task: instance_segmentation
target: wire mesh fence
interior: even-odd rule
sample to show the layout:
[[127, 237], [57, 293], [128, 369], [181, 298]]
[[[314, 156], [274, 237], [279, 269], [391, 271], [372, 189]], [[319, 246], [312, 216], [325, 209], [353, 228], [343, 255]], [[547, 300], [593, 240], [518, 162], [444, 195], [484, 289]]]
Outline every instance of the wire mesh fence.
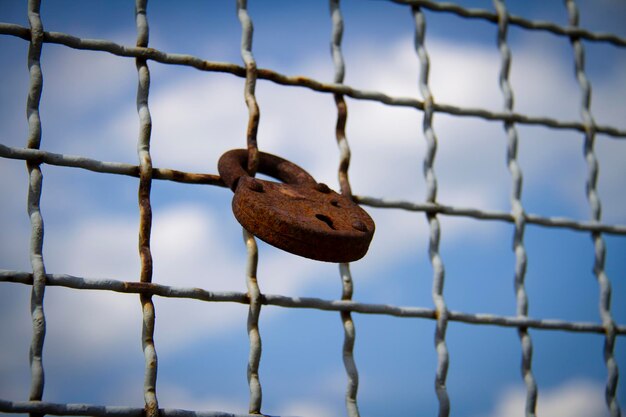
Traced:
[[[32, 271], [0, 270], [0, 282], [28, 284], [32, 289], [30, 310], [33, 324], [30, 354], [31, 383], [28, 401], [0, 398], [0, 412], [13, 413], [110, 416], [155, 415], [235, 416], [227, 411], [210, 412], [160, 408], [157, 395], [157, 345], [155, 341], [155, 296], [248, 305], [249, 360], [247, 369], [250, 415], [262, 414], [261, 336], [258, 319], [264, 306], [339, 312], [344, 330], [343, 357], [347, 382], [345, 401], [347, 416], [360, 416], [358, 401], [359, 374], [355, 356], [355, 313], [432, 320], [436, 323], [434, 339], [437, 363], [434, 379], [440, 417], [453, 415], [447, 384], [449, 357], [446, 335], [449, 322], [516, 328], [521, 348], [521, 372], [525, 390], [525, 416], [536, 416], [538, 386], [533, 370], [533, 345], [529, 329], [541, 329], [594, 334], [604, 338], [603, 356], [606, 369], [605, 403], [611, 417], [621, 416], [618, 394], [617, 338], [626, 334], [626, 324], [617, 323], [611, 312], [611, 284], [605, 268], [606, 248], [604, 235], [626, 236], [626, 225], [603, 222], [597, 184], [600, 166], [594, 147], [598, 140], [624, 140], [626, 129], [597, 123], [591, 111], [591, 86], [585, 70], [585, 43], [601, 43], [624, 49], [626, 39], [610, 33], [598, 33], [579, 27], [578, 8], [573, 0], [564, 1], [569, 21], [565, 27], [552, 22], [529, 20], [509, 13], [503, 0], [493, 0], [493, 10], [465, 8], [458, 4], [423, 0], [393, 0], [388, 7], [403, 7], [411, 14], [414, 26], [414, 45], [419, 65], [418, 84], [421, 98], [392, 96], [379, 91], [363, 90], [346, 85], [342, 40], [344, 23], [339, 0], [330, 0], [331, 48], [334, 76], [332, 83], [301, 76], [291, 76], [257, 66], [252, 48], [254, 15], [249, 14], [247, 0], [236, 0], [236, 11], [241, 27], [241, 56], [243, 65], [205, 60], [201, 58], [153, 49], [149, 46], [149, 14], [146, 0], [136, 0], [135, 13], [137, 33], [136, 46], [121, 45], [108, 40], [79, 38], [70, 34], [45, 31], [40, 12], [40, 0], [28, 1], [28, 28], [12, 23], [0, 23], [0, 34], [29, 41], [28, 62], [30, 81], [27, 104], [28, 135], [26, 147], [0, 145], [0, 157], [26, 161], [29, 181], [27, 208], [31, 224], [30, 257]], [[363, 206], [425, 213], [429, 232], [428, 252], [432, 269], [432, 299], [435, 308], [368, 303], [353, 300], [353, 282], [349, 264], [340, 264], [342, 291], [340, 300], [263, 293], [257, 282], [258, 250], [254, 236], [243, 230], [247, 255], [246, 278], [247, 292], [221, 292], [206, 288], [175, 287], [152, 282], [153, 270], [150, 241], [152, 226], [151, 187], [154, 180], [225, 187], [218, 174], [197, 173], [152, 166], [150, 147], [152, 122], [149, 108], [150, 66], [156, 64], [188, 66], [206, 72], [220, 72], [245, 79], [244, 97], [248, 112], [246, 143], [250, 172], [256, 173], [262, 141], [257, 141], [260, 113], [254, 89], [260, 80], [287, 87], [298, 87], [333, 96], [336, 107], [336, 138], [339, 157], [338, 177], [341, 192]], [[145, 408], [42, 402], [44, 391], [43, 349], [46, 330], [44, 295], [47, 286], [138, 294], [143, 315], [141, 339], [145, 361], [144, 396]], [[136, 101], [139, 125], [136, 165], [50, 152], [41, 148], [42, 124], [39, 112], [43, 86], [41, 56], [46, 44], [58, 44], [72, 49], [97, 51], [135, 60], [138, 77]], [[100, 279], [47, 272], [44, 260], [44, 227], [40, 203], [44, 165], [53, 165], [138, 178], [139, 237], [140, 273], [137, 280], [123, 281], [115, 277]], [[348, 175], [351, 153], [346, 134], [348, 107], [346, 98], [414, 109], [423, 115], [422, 135], [427, 143], [422, 167], [426, 191], [424, 201], [402, 201], [353, 194]], [[444, 296], [445, 264], [440, 252], [441, 232], [440, 218], [450, 216], [511, 223], [513, 228], [515, 315], [476, 314], [449, 309]], [[443, 204], [437, 200], [438, 186], [435, 162], [439, 140], [432, 120], [436, 114], [479, 119], [501, 124], [507, 141], [506, 165], [510, 174], [510, 211], [492, 211]], [[579, 231], [591, 236], [599, 298], [599, 322], [544, 319], [529, 316], [526, 284], [527, 254], [524, 236], [527, 225]], [[459, 18], [481, 20], [494, 26], [500, 59], [499, 83], [503, 105], [501, 112], [435, 102], [429, 80], [430, 61], [426, 31], [429, 13], [444, 13]], [[528, 125], [572, 132], [584, 138], [583, 156], [587, 166], [586, 195], [592, 215], [588, 221], [528, 213], [522, 203], [522, 169], [518, 159], [518, 127]], [[580, 90], [581, 120], [564, 120], [515, 112], [513, 90], [509, 77], [512, 62], [508, 36], [511, 27], [543, 32], [568, 40], [573, 51], [575, 76]]]

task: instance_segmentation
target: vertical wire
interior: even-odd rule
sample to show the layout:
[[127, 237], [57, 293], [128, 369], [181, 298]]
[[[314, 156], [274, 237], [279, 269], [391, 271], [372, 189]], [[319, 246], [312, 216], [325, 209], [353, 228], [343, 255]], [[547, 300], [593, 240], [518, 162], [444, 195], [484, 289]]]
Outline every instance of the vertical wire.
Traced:
[[[517, 160], [518, 142], [518, 134], [514, 122], [504, 122], [504, 128], [508, 139], [507, 164], [512, 180], [511, 204], [515, 227], [513, 241], [513, 249], [516, 257], [514, 285], [516, 297], [517, 313], [518, 317], [528, 317], [528, 298], [525, 286], [525, 278], [527, 266], [527, 255], [524, 243], [524, 234], [526, 222], [525, 213], [521, 200], [523, 181], [522, 170]], [[504, 110], [508, 113], [513, 113], [514, 97], [509, 77], [511, 62], [511, 53], [507, 42], [508, 20], [508, 14], [503, 0], [494, 0], [493, 3], [498, 16], [498, 25], [497, 42], [501, 57], [501, 66], [499, 79], [500, 87], [504, 100]], [[533, 347], [530, 335], [526, 327], [518, 327], [518, 334], [522, 348], [521, 373], [526, 386], [526, 396], [525, 413], [526, 417], [535, 417], [538, 391], [532, 371], [532, 359]]]
[[258, 325], [261, 308], [261, 293], [257, 281], [258, 249], [254, 236], [242, 228], [244, 241], [246, 245], [248, 255], [246, 269], [246, 279], [249, 301], [249, 311], [248, 315], [247, 328], [250, 344], [249, 358], [247, 370], [247, 377], [250, 391], [249, 410], [250, 414], [260, 414], [262, 399], [262, 389], [259, 377], [259, 367], [262, 350], [262, 344]]
[[260, 117], [260, 110], [255, 95], [255, 91], [257, 76], [257, 69], [256, 62], [252, 53], [253, 27], [252, 21], [247, 11], [247, 0], [237, 0], [237, 13], [242, 28], [241, 53], [246, 69], [246, 76], [244, 92], [245, 101], [249, 111], [249, 118], [247, 130], [248, 166], [249, 173], [254, 176], [258, 168], [259, 160], [257, 140], [257, 134]]
[[[606, 253], [605, 241], [599, 232], [592, 232], [591, 236], [593, 242], [595, 255], [594, 270], [600, 288], [599, 307], [600, 316], [605, 330], [605, 340], [603, 353], [608, 375], [605, 392], [606, 403], [612, 417], [617, 417], [621, 416], [620, 406], [616, 396], [619, 374], [617, 363], [614, 357], [614, 349], [616, 338], [615, 324], [610, 311], [611, 297], [611, 285], [604, 268]], [[586, 193], [592, 214], [592, 220], [599, 223], [601, 219], [601, 203], [597, 188], [599, 169], [599, 163], [594, 150], [595, 134], [595, 122], [591, 112], [591, 85], [585, 73], [585, 56], [583, 44], [577, 36], [571, 36], [570, 41], [574, 51], [575, 73], [581, 92], [581, 116], [586, 129], [583, 151], [588, 170], [588, 177], [586, 185]], [[577, 27], [579, 23], [579, 13], [574, 0], [565, 0], [570, 26]]]
[[[33, 329], [33, 334], [29, 354], [31, 373], [31, 384], [29, 397], [31, 401], [40, 401], [43, 395], [45, 375], [42, 358], [46, 327], [46, 323], [44, 311], [44, 297], [46, 281], [46, 274], [43, 256], [44, 225], [40, 207], [43, 176], [38, 162], [26, 162], [29, 178], [29, 184], [27, 200], [27, 211], [30, 218], [31, 227], [30, 250], [30, 260], [33, 272], [33, 281], [30, 306]], [[27, 147], [31, 149], [39, 149], [41, 140], [41, 121], [39, 111], [40, 100], [43, 87], [43, 79], [40, 60], [43, 40], [43, 26], [40, 15], [40, 0], [28, 0], [28, 15], [31, 37], [28, 52], [28, 65], [30, 77], [30, 83], [27, 101], [27, 110], [28, 130]]]
[[[345, 132], [345, 128], [347, 120], [347, 107], [343, 94], [335, 94], [334, 97], [336, 102], [338, 113], [336, 128], [336, 134], [337, 142], [340, 152], [340, 159], [338, 176], [342, 194], [351, 198], [352, 194], [348, 176], [348, 171], [351, 155]], [[330, 9], [333, 27], [332, 29], [331, 52], [335, 69], [334, 80], [335, 84], [342, 84], [345, 76], [345, 65], [341, 47], [344, 26], [343, 19], [339, 5], [340, 0], [330, 0]]]
[[[353, 353], [356, 335], [354, 322], [349, 311], [342, 311], [340, 314], [344, 329], [343, 358], [344, 365], [348, 379], [345, 398], [347, 414], [350, 417], [360, 417], [357, 400], [359, 377]], [[353, 283], [350, 270], [348, 263], [342, 263], [339, 265], [342, 282], [342, 300], [351, 300], [353, 292]]]
[[[247, 264], [246, 281], [250, 303], [249, 307], [247, 327], [250, 344], [249, 358], [247, 372], [247, 377], [250, 391], [249, 410], [250, 414], [260, 414], [262, 399], [262, 389], [259, 376], [259, 368], [262, 350], [262, 344], [259, 329], [259, 320], [261, 308], [261, 294], [256, 277], [258, 261], [258, 252], [255, 237], [243, 228], [243, 236], [247, 251]], [[247, 0], [237, 0], [237, 13], [242, 29], [241, 53], [246, 69], [246, 77], [244, 95], [249, 112], [249, 116], [247, 132], [248, 162], [248, 171], [251, 175], [255, 175], [258, 168], [259, 158], [257, 139], [257, 134], [260, 116], [259, 108], [255, 95], [255, 89], [257, 77], [257, 69], [255, 60], [252, 53], [253, 25], [247, 11]]]
[[[350, 312], [342, 311], [340, 315], [344, 329], [344, 341], [342, 350], [344, 365], [348, 379], [345, 400], [348, 417], [359, 417], [357, 397], [359, 378], [353, 352], [356, 335], [354, 323]], [[348, 176], [348, 170], [350, 162], [350, 150], [345, 131], [347, 116], [347, 106], [343, 95], [335, 93], [334, 97], [337, 109], [336, 138], [340, 153], [340, 160], [338, 170], [338, 177], [342, 194], [351, 198], [352, 194]], [[335, 69], [334, 82], [338, 84], [344, 83], [345, 67], [341, 46], [343, 31], [343, 20], [339, 4], [340, 0], [330, 0], [330, 10], [333, 27], [332, 28], [331, 51]], [[353, 293], [353, 283], [349, 263], [342, 263], [338, 266], [342, 283], [342, 300], [351, 300]]]
[[[435, 382], [435, 389], [439, 402], [439, 417], [448, 417], [450, 410], [450, 403], [446, 385], [446, 380], [449, 362], [449, 355], [445, 339], [448, 320], [448, 312], [443, 295], [445, 271], [443, 261], [439, 253], [440, 233], [440, 224], [436, 214], [430, 212], [427, 216], [430, 231], [429, 248], [429, 254], [433, 270], [433, 280], [432, 295], [436, 313], [435, 345], [438, 359]], [[436, 203], [437, 181], [434, 169], [434, 163], [437, 147], [437, 139], [432, 124], [434, 112], [434, 100], [428, 85], [429, 67], [429, 57], [424, 42], [426, 28], [425, 17], [419, 6], [412, 6], [412, 13], [414, 18], [416, 30], [415, 35], [415, 48], [420, 61], [420, 69], [419, 86], [424, 102], [423, 131], [427, 144], [424, 166], [424, 175], [426, 182], [426, 200], [430, 203]]]
[[[152, 123], [148, 103], [150, 80], [150, 74], [146, 59], [136, 58], [136, 64], [138, 75], [137, 108], [140, 121], [140, 128], [137, 147], [140, 171], [140, 178], [138, 194], [139, 211], [140, 217], [138, 242], [141, 268], [140, 275], [140, 282], [151, 282], [153, 270], [152, 257], [150, 246], [152, 215], [150, 196], [152, 177], [152, 163], [150, 153], [150, 140]], [[145, 294], [140, 294], [143, 321], [142, 326], [142, 345], [145, 361], [144, 386], [144, 398], [147, 417], [154, 417], [159, 415], [156, 391], [157, 367], [158, 363], [154, 340], [155, 310], [151, 295]], [[147, 47], [149, 39], [149, 30], [146, 13], [147, 0], [136, 0], [136, 7], [137, 47]]]

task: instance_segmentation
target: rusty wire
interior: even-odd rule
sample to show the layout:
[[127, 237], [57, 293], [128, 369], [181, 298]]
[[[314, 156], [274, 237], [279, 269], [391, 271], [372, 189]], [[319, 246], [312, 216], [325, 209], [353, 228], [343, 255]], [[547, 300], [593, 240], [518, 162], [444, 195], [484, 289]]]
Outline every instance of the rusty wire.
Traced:
[[[511, 202], [514, 225], [513, 250], [515, 254], [515, 267], [514, 284], [517, 307], [517, 316], [522, 317], [528, 316], [528, 297], [525, 287], [525, 278], [527, 266], [527, 254], [524, 244], [524, 234], [526, 223], [526, 215], [522, 203], [522, 194], [523, 176], [521, 167], [517, 160], [518, 142], [518, 135], [517, 130], [512, 122], [504, 122], [504, 128], [508, 139], [507, 158], [507, 164], [511, 177], [512, 185]], [[507, 35], [509, 23], [509, 17], [503, 0], [494, 0], [494, 4], [498, 17], [497, 43], [501, 56], [500, 87], [504, 101], [504, 111], [513, 112], [514, 97], [509, 75], [511, 64], [511, 52], [507, 42]], [[527, 328], [519, 327], [518, 332], [522, 349], [521, 373], [526, 387], [526, 400], [525, 413], [526, 417], [535, 417], [538, 389], [532, 370], [532, 357], [533, 347], [531, 338]]]
[[255, 92], [257, 77], [257, 67], [256, 62], [252, 53], [253, 27], [252, 21], [247, 11], [247, 0], [237, 0], [237, 14], [242, 28], [241, 49], [241, 54], [245, 67], [245, 81], [244, 96], [249, 112], [249, 117], [247, 131], [247, 145], [249, 154], [248, 161], [248, 171], [253, 177], [256, 172], [258, 167], [259, 161], [257, 139], [257, 135], [260, 117], [259, 107], [255, 96]]
[[[450, 401], [446, 387], [446, 377], [449, 360], [445, 337], [448, 321], [517, 328], [522, 348], [522, 375], [527, 387], [526, 416], [534, 416], [538, 391], [531, 370], [532, 348], [528, 329], [559, 330], [605, 335], [604, 356], [607, 370], [606, 401], [612, 417], [622, 415], [616, 395], [618, 372], [614, 351], [617, 335], [626, 335], [626, 326], [615, 324], [610, 312], [611, 286], [604, 267], [606, 251], [602, 233], [626, 235], [626, 225], [602, 224], [597, 185], [599, 164], [593, 148], [598, 133], [614, 139], [626, 139], [626, 130], [596, 124], [590, 111], [591, 87], [584, 70], [584, 50], [581, 40], [607, 43], [620, 47], [626, 46], [626, 40], [613, 34], [595, 33], [578, 27], [578, 11], [573, 0], [565, 0], [570, 22], [567, 28], [550, 22], [530, 21], [507, 13], [503, 0], [493, 0], [495, 11], [464, 8], [456, 4], [426, 0], [391, 0], [411, 7], [415, 25], [415, 47], [420, 63], [419, 86], [423, 99], [390, 96], [382, 92], [356, 89], [343, 84], [345, 69], [341, 48], [343, 22], [338, 0], [330, 0], [332, 27], [331, 51], [336, 73], [332, 84], [301, 76], [289, 76], [267, 69], [258, 69], [252, 53], [253, 28], [245, 0], [237, 0], [237, 12], [242, 28], [241, 54], [245, 65], [208, 61], [193, 56], [167, 53], [148, 47], [147, 0], [136, 0], [137, 46], [120, 45], [107, 40], [83, 39], [62, 33], [44, 31], [39, 13], [40, 0], [28, 0], [29, 28], [9, 23], [0, 23], [0, 34], [17, 36], [30, 42], [28, 58], [30, 81], [27, 109], [29, 132], [26, 148], [17, 148], [0, 144], [0, 157], [26, 161], [29, 175], [28, 211], [31, 221], [31, 272], [0, 270], [0, 281], [32, 285], [31, 307], [33, 334], [30, 353], [32, 375], [30, 401], [20, 402], [0, 401], [1, 412], [62, 415], [131, 416], [242, 416], [229, 413], [159, 409], [156, 394], [157, 360], [153, 339], [154, 311], [152, 296], [193, 299], [208, 302], [231, 302], [249, 305], [248, 326], [250, 349], [247, 374], [250, 390], [249, 416], [260, 414], [262, 393], [258, 372], [261, 356], [261, 341], [258, 324], [262, 305], [340, 312], [344, 329], [343, 358], [347, 376], [346, 406], [349, 417], [359, 416], [357, 404], [358, 374], [353, 354], [355, 334], [351, 313], [372, 314], [436, 320], [435, 345], [438, 357], [435, 381], [440, 416], [450, 415]], [[151, 124], [148, 103], [150, 76], [147, 64], [149, 60], [161, 63], [193, 67], [203, 71], [228, 73], [245, 79], [244, 96], [249, 112], [247, 135], [249, 172], [255, 174], [258, 163], [257, 134], [260, 114], [254, 91], [257, 79], [269, 80], [280, 85], [304, 87], [315, 91], [333, 94], [337, 107], [336, 137], [340, 155], [338, 174], [341, 191], [359, 203], [376, 207], [395, 208], [425, 213], [430, 229], [429, 253], [433, 270], [433, 295], [435, 309], [361, 303], [352, 300], [353, 284], [348, 264], [341, 264], [342, 296], [340, 300], [261, 294], [257, 281], [258, 251], [254, 237], [243, 230], [248, 254], [246, 273], [247, 292], [213, 292], [197, 288], [171, 287], [152, 283], [150, 187], [153, 179], [225, 186], [219, 175], [187, 172], [152, 167], [149, 149]], [[139, 294], [143, 313], [142, 343], [145, 357], [144, 397], [146, 409], [78, 404], [56, 404], [41, 401], [44, 385], [42, 354], [45, 333], [44, 292], [47, 285], [78, 289], [89, 289]], [[138, 73], [137, 109], [139, 114], [138, 165], [102, 161], [40, 150], [41, 130], [39, 103], [43, 85], [40, 62], [42, 45], [47, 42], [60, 44], [76, 49], [100, 51], [135, 59]], [[39, 205], [42, 187], [41, 164], [81, 168], [97, 172], [139, 177], [139, 246], [141, 269], [140, 282], [88, 278], [46, 273], [42, 255], [43, 239], [43, 221]], [[425, 202], [390, 201], [373, 197], [353, 196], [348, 177], [350, 150], [345, 133], [347, 114], [345, 96], [396, 106], [412, 107], [423, 112], [423, 133], [427, 143], [424, 170], [427, 188]], [[517, 315], [513, 317], [449, 311], [443, 298], [444, 266], [439, 252], [440, 230], [438, 215], [451, 215], [514, 223], [515, 283]], [[437, 139], [431, 122], [436, 112], [502, 122], [508, 139], [507, 162], [512, 181], [511, 214], [448, 206], [437, 202], [437, 183], [434, 168]], [[424, 43], [426, 24], [422, 9], [489, 21], [498, 25], [498, 46], [501, 55], [500, 86], [505, 104], [502, 112], [436, 103], [428, 85], [429, 60]], [[595, 250], [595, 272], [600, 290], [600, 324], [528, 317], [528, 300], [524, 285], [526, 258], [523, 237], [527, 223], [590, 232]], [[592, 212], [591, 221], [544, 217], [526, 213], [521, 203], [522, 172], [517, 159], [517, 123], [580, 131], [585, 134], [584, 155], [588, 168], [587, 196]], [[565, 121], [513, 112], [513, 93], [508, 78], [512, 58], [506, 39], [509, 25], [569, 37], [574, 51], [575, 72], [582, 95], [582, 121]]]
[[[621, 417], [621, 411], [616, 396], [617, 387], [619, 376], [618, 366], [614, 356], [614, 348], [616, 340], [615, 325], [610, 311], [611, 297], [611, 285], [604, 267], [606, 252], [605, 242], [600, 232], [592, 232], [591, 236], [594, 247], [594, 270], [600, 290], [599, 303], [600, 317], [605, 330], [604, 358], [608, 374], [605, 392], [606, 403], [612, 417]], [[596, 137], [595, 122], [590, 108], [591, 104], [591, 85], [585, 73], [585, 57], [584, 46], [578, 37], [571, 35], [570, 40], [574, 54], [574, 69], [581, 93], [581, 116], [586, 127], [583, 151], [588, 170], [588, 176], [586, 186], [586, 195], [590, 206], [592, 219], [598, 223], [601, 219], [601, 203], [597, 188], [597, 184], [599, 172], [599, 163], [594, 150], [594, 145]], [[565, 0], [565, 5], [568, 13], [569, 23], [572, 27], [577, 27], [579, 22], [579, 15], [577, 7], [573, 0]]]
[[[139, 214], [139, 229], [140, 283], [152, 283], [153, 261], [150, 246], [150, 241], [152, 221], [152, 213], [150, 197], [152, 178], [152, 163], [150, 153], [150, 140], [152, 124], [148, 101], [150, 82], [150, 74], [146, 58], [136, 58], [136, 64], [138, 75], [137, 108], [140, 123], [137, 148], [139, 163], [139, 188], [138, 192]], [[158, 402], [156, 394], [156, 385], [158, 362], [154, 341], [155, 309], [150, 295], [141, 293], [140, 298], [142, 313], [142, 345], [145, 361], [144, 384], [144, 394], [145, 408], [147, 417], [157, 417], [159, 412]], [[149, 39], [149, 28], [146, 14], [147, 0], [136, 0], [135, 10], [137, 33], [137, 47], [147, 47]]]

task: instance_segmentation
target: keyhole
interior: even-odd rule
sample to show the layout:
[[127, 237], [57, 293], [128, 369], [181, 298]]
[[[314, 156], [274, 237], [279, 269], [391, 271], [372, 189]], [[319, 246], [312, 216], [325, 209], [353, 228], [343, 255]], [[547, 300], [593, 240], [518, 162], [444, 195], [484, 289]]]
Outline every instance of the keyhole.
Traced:
[[331, 219], [327, 216], [322, 214], [316, 214], [315, 217], [328, 225], [332, 230], [336, 230]]

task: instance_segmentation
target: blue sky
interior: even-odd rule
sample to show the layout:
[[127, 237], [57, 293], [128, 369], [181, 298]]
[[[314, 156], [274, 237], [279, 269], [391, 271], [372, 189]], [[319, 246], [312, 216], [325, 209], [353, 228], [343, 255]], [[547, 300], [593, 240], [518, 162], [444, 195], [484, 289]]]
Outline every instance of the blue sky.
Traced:
[[[45, 401], [142, 406], [143, 360], [140, 337], [141, 313], [137, 296], [50, 287], [46, 289]], [[41, 105], [43, 150], [136, 164], [137, 113], [135, 109], [136, 71], [133, 59], [45, 44], [42, 57], [44, 87]], [[45, 165], [42, 210], [45, 226], [44, 256], [48, 272], [134, 281], [138, 279], [136, 179]], [[161, 407], [244, 412], [248, 411], [246, 307], [155, 297], [159, 403]], [[240, 227], [230, 211], [231, 192], [222, 188], [155, 181], [152, 186], [154, 283], [212, 290], [245, 291], [245, 250]], [[244, 147], [247, 115], [241, 78], [151, 62], [150, 106], [153, 123], [151, 150], [154, 166], [216, 174], [218, 157], [228, 149]], [[261, 311], [263, 411], [270, 414], [342, 416], [346, 379], [341, 357], [343, 331], [338, 313], [265, 307]], [[359, 405], [362, 415], [436, 415], [434, 321], [354, 315], [357, 337], [354, 355], [360, 375]], [[347, 135], [352, 150], [351, 181], [355, 194], [420, 202], [424, 201], [422, 114], [413, 110], [348, 99]], [[514, 417], [523, 415], [524, 390], [519, 368], [522, 353], [515, 329], [450, 322], [446, 336], [451, 359], [447, 383], [454, 417]], [[450, 310], [514, 316], [512, 224], [441, 216], [441, 253], [446, 269], [445, 299]], [[418, 96], [419, 64], [413, 46], [413, 24], [408, 8], [383, 1], [343, 1], [346, 84], [396, 96]], [[440, 203], [487, 210], [510, 211], [510, 176], [506, 166], [506, 137], [501, 123], [436, 114], [434, 124], [439, 143], [435, 167]], [[356, 301], [432, 308], [432, 272], [428, 256], [428, 229], [424, 214], [368, 208], [378, 227], [368, 256], [352, 265]], [[431, 59], [431, 91], [438, 102], [497, 110], [503, 108], [498, 79], [500, 61], [495, 25], [427, 11], [426, 45]], [[532, 317], [598, 322], [598, 286], [593, 273], [593, 246], [588, 233], [527, 225], [525, 240], [529, 260], [526, 282]], [[331, 95], [259, 81], [256, 89], [261, 115], [258, 141], [261, 149], [290, 159], [336, 190], [338, 154], [334, 136], [336, 109]], [[601, 336], [530, 330], [534, 346], [533, 371], [539, 387], [539, 414], [555, 416], [606, 416], [603, 395], [605, 376]], [[253, 51], [259, 67], [331, 82], [334, 70], [329, 52], [331, 24], [326, 2], [250, 1], [249, 11], [255, 27]], [[523, 204], [528, 213], [588, 220], [590, 215], [585, 195], [586, 168], [580, 132], [519, 125], [519, 160], [524, 176]], [[579, 121], [580, 93], [574, 75], [572, 49], [567, 38], [510, 27], [511, 72], [516, 112]], [[241, 32], [233, 1], [179, 2], [149, 2], [150, 46], [168, 52], [191, 54], [212, 61], [241, 62], [239, 49]], [[29, 391], [30, 287], [3, 283], [0, 292], [0, 331], [7, 336], [0, 339], [0, 399], [26, 400]], [[43, 28], [82, 37], [108, 39], [124, 45], [135, 45], [133, 2], [111, 1], [74, 2], [55, 0], [42, 5]], [[338, 266], [299, 258], [260, 243], [259, 286], [266, 293], [334, 299], [342, 295]], [[28, 271], [29, 226], [26, 208], [27, 175], [22, 161], [1, 160], [0, 269]], [[592, 111], [598, 123], [626, 128], [626, 57], [623, 48], [585, 41], [588, 74], [593, 87]], [[21, 147], [26, 143], [27, 41], [2, 35], [0, 49], [4, 80], [0, 85], [0, 144]], [[626, 147], [623, 140], [598, 134], [596, 149], [601, 168], [598, 186], [606, 223], [626, 224]], [[613, 316], [620, 325], [626, 322], [626, 239], [607, 235], [606, 269], [613, 286]], [[581, 24], [588, 29], [625, 35], [626, 6], [605, 0], [580, 2]], [[566, 10], [560, 2], [509, 2], [513, 14], [566, 24]], [[27, 25], [25, 4], [0, 0], [0, 21]], [[623, 375], [626, 364], [622, 337], [614, 352]], [[491, 1], [463, 1], [463, 5], [491, 9]], [[623, 382], [617, 391], [623, 410], [626, 393]]]

